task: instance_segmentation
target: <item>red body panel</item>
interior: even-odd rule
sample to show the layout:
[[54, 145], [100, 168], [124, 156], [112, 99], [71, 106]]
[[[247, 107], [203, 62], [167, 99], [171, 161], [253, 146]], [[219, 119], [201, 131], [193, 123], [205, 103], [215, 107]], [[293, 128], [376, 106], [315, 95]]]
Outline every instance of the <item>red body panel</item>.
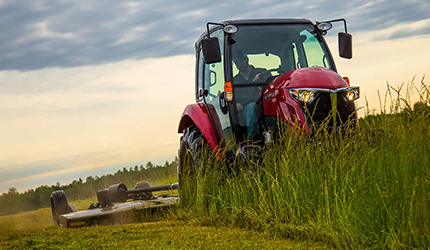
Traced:
[[288, 72], [276, 78], [268, 87], [268, 88], [272, 89], [271, 85], [273, 85], [273, 89], [290, 88], [319, 88], [332, 89], [344, 87], [348, 86], [345, 80], [339, 75], [335, 72], [329, 69], [321, 67], [311, 67], [309, 68], [303, 68], [291, 71]]
[[280, 117], [288, 123], [290, 127], [299, 129], [300, 130], [304, 128], [310, 132], [310, 130], [306, 124], [306, 119], [298, 103], [290, 97], [287, 89], [283, 89], [279, 90], [274, 90], [267, 92], [265, 92], [264, 96], [273, 96], [264, 100], [263, 108], [264, 106], [264, 116]]
[[[217, 140], [214, 130], [210, 121], [208, 113], [203, 103], [196, 104], [191, 104], [186, 107], [181, 117], [178, 130], [178, 133], [182, 133], [184, 129], [194, 124], [198, 127], [204, 138], [211, 148], [214, 150], [219, 146], [219, 142]], [[210, 110], [213, 115], [213, 119], [218, 135], [222, 135], [221, 125], [218, 117], [216, 114], [215, 108], [211, 104], [207, 104]]]
[[278, 77], [267, 86], [263, 95], [264, 116], [282, 117], [292, 128], [299, 126], [310, 132], [310, 129], [306, 123], [306, 119], [297, 101], [290, 97], [289, 90], [291, 88], [311, 88], [334, 89], [348, 86], [347, 82], [339, 75], [335, 72], [329, 69], [321, 67], [313, 67], [294, 70], [286, 73]]

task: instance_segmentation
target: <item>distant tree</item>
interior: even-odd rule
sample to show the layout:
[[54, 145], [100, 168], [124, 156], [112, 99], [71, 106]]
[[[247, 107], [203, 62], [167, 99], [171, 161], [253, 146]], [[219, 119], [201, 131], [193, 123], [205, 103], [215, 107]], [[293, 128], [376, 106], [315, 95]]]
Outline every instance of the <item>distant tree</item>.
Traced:
[[61, 189], [61, 185], [60, 182], [57, 182], [56, 185], [52, 185], [51, 188], [54, 190], [60, 190]]
[[86, 179], [86, 183], [88, 183], [86, 184], [94, 182], [94, 178], [92, 176], [88, 176]]
[[40, 207], [46, 207], [50, 206], [50, 198], [51, 194], [54, 190], [54, 189], [46, 185], [42, 186], [41, 186], [37, 188], [36, 188], [35, 192], [38, 193], [40, 201]]
[[8, 191], [8, 195], [17, 195], [20, 193], [18, 193], [16, 188], [14, 187], [10, 187]]
[[22, 203], [24, 211], [31, 211], [40, 208], [40, 197], [38, 193], [36, 193], [32, 188], [21, 195], [20, 198], [22, 199]]
[[154, 166], [151, 161], [148, 161], [148, 162], [145, 167], [147, 169], [153, 168]]

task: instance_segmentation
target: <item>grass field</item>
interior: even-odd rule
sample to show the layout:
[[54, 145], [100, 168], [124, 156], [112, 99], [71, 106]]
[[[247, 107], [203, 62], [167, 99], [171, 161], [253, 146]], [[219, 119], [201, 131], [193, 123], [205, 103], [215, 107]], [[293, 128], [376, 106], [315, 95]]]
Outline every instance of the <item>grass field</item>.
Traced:
[[[430, 111], [428, 97], [421, 100], [421, 104], [413, 107], [406, 102], [406, 106], [400, 108], [398, 95], [390, 105], [390, 114], [369, 115], [360, 120], [360, 129], [341, 135], [323, 133], [311, 138], [296, 134], [287, 129], [282, 133], [280, 140], [265, 149], [264, 161], [259, 166], [243, 163], [235, 168], [241, 171], [228, 175], [226, 162], [219, 161], [207, 154], [200, 167], [195, 185], [184, 186], [181, 192], [182, 202], [180, 206], [164, 217], [162, 221], [110, 226], [99, 226], [76, 229], [53, 228], [49, 208], [19, 215], [0, 217], [0, 248], [13, 249], [91, 249], [95, 248], [112, 249], [118, 248], [143, 249], [234, 249], [238, 248], [265, 249], [315, 249], [319, 248], [366, 249], [428, 249], [430, 244]], [[92, 201], [77, 201], [78, 209], [86, 208]], [[176, 177], [172, 177], [167, 183], [174, 181]]]
[[[0, 217], [0, 249], [282, 249], [328, 249], [324, 244], [307, 241], [300, 241], [278, 237], [259, 232], [237, 228], [210, 226], [203, 226], [195, 221], [187, 221], [175, 219], [168, 215], [161, 221], [107, 226], [96, 226], [84, 228], [68, 229], [53, 226], [50, 208], [40, 209], [40, 210], [17, 215]], [[89, 201], [72, 202], [82, 209], [86, 209]]]
[[11, 232], [0, 235], [0, 248], [5, 249], [251, 249], [328, 249], [322, 245], [273, 237], [257, 232], [235, 228], [217, 227], [209, 227], [188, 225], [184, 222], [174, 221], [163, 221], [159, 222], [154, 222], [131, 224], [108, 226], [98, 226], [86, 228], [71, 229], [57, 228], [51, 227], [41, 230], [32, 230], [24, 232]]
[[[0, 217], [0, 234], [3, 234], [11, 232], [20, 231], [43, 229], [53, 225], [53, 221], [52, 217], [51, 208], [44, 208], [36, 211], [29, 212], [13, 215]], [[95, 201], [95, 199], [88, 200], [81, 200], [70, 202], [76, 205], [79, 210], [87, 209], [89, 205]]]

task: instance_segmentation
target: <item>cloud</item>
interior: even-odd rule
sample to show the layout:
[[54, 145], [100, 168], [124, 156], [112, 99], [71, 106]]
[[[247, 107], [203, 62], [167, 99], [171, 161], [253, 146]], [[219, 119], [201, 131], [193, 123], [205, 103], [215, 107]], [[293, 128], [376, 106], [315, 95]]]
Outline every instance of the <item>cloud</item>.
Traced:
[[[364, 4], [361, 0], [343, 1], [327, 1], [311, 0], [306, 2], [273, 0], [269, 1], [256, 0], [252, 1], [239, 0], [225, 3], [193, 0], [189, 1], [104, 1], [96, 0], [83, 2], [67, 0], [54, 2], [42, 0], [38, 1], [13, 1], [3, 2], [0, 6], [0, 55], [0, 70], [30, 70], [55, 67], [76, 67], [86, 65], [97, 65], [129, 59], [137, 59], [173, 56], [183, 54], [193, 54], [193, 44], [205, 27], [205, 22], [244, 18], [295, 17], [307, 17], [315, 21], [343, 17], [347, 18], [350, 30], [354, 32], [384, 29], [404, 23], [413, 23], [427, 18], [430, 5], [426, 0], [404, 1], [370, 1]], [[424, 27], [413, 32], [405, 31], [400, 34], [393, 34], [386, 39], [430, 33], [428, 29]]]

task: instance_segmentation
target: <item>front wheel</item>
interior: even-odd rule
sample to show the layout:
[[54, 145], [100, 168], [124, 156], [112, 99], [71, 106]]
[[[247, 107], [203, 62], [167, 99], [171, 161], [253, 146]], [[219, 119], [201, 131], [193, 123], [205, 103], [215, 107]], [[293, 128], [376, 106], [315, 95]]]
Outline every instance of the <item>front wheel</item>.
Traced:
[[253, 143], [249, 141], [244, 141], [239, 144], [239, 147], [236, 153], [235, 160], [235, 166], [236, 174], [241, 174], [256, 170], [258, 166], [262, 164], [263, 147], [257, 143]]
[[199, 166], [202, 160], [203, 146], [204, 139], [203, 139], [200, 131], [195, 126], [191, 126], [184, 130], [184, 134], [181, 138], [179, 151], [178, 152], [178, 158], [179, 164], [178, 168], [179, 190], [181, 198], [181, 203], [188, 204], [196, 199], [197, 177]]

